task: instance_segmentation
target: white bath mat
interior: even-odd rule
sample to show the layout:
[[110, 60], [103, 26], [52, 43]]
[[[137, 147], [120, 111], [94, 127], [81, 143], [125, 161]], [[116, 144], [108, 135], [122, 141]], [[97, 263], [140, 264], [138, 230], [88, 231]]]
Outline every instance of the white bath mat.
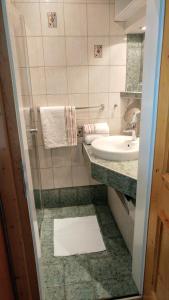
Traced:
[[68, 256], [76, 254], [80, 254], [96, 252], [102, 251], [106, 250], [97, 220], [96, 216], [87, 216], [85, 217], [68, 218], [60, 219], [54, 219], [54, 256]]

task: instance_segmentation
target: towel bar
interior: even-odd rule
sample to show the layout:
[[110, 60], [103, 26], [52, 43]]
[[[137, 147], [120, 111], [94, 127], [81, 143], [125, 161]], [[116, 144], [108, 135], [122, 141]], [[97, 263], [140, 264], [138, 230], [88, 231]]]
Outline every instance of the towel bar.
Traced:
[[[85, 109], [96, 109], [94, 108], [98, 109], [97, 108], [101, 110], [102, 112], [104, 110], [105, 106], [104, 104], [100, 104], [102, 105], [94, 106], [90, 106], [78, 107], [74, 107], [78, 110]], [[39, 111], [39, 108], [38, 109]]]
[[92, 109], [97, 108], [101, 110], [104, 110], [105, 106], [106, 105], [102, 104], [97, 106], [92, 106], [80, 107], [76, 107], [77, 110], [84, 109]]

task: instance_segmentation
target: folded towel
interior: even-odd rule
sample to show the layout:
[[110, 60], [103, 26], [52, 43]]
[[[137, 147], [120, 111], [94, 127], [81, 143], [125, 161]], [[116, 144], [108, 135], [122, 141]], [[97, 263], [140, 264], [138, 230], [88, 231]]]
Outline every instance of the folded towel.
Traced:
[[48, 149], [62, 147], [77, 145], [77, 133], [76, 118], [76, 114], [75, 107], [67, 106], [66, 107], [62, 106], [53, 106], [49, 107], [41, 107], [40, 110], [42, 129], [44, 144], [45, 148]]
[[102, 123], [88, 124], [84, 124], [83, 129], [84, 134], [109, 134], [109, 127], [107, 123], [105, 122], [106, 123]]
[[108, 132], [107, 134], [91, 134], [85, 135], [85, 138], [84, 139], [86, 144], [90, 145], [93, 141], [97, 139], [102, 137], [109, 136]]

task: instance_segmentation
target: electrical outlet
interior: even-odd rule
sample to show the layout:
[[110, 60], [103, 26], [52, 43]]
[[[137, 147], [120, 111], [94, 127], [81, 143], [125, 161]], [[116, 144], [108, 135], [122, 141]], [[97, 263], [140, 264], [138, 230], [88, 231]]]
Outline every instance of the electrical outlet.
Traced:
[[103, 46], [101, 45], [94, 45], [94, 57], [97, 58], [102, 58], [102, 53], [103, 55], [102, 51], [103, 53], [102, 49], [103, 51]]
[[49, 12], [47, 13], [48, 21], [48, 27], [51, 28], [57, 28], [57, 17], [56, 12]]

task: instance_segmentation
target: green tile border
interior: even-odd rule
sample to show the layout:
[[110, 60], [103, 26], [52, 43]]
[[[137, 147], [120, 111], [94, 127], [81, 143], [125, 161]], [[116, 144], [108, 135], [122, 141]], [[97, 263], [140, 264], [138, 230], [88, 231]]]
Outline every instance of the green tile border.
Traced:
[[[93, 185], [89, 186], [86, 186], [72, 187], [56, 189], [44, 190], [42, 190], [42, 197], [43, 207], [46, 208], [69, 207], [74, 206], [91, 204], [93, 203], [97, 205], [105, 204], [107, 201], [107, 187], [104, 185]], [[42, 208], [42, 206], [39, 195], [39, 190], [34, 190], [35, 204], [35, 205], [37, 209]]]

